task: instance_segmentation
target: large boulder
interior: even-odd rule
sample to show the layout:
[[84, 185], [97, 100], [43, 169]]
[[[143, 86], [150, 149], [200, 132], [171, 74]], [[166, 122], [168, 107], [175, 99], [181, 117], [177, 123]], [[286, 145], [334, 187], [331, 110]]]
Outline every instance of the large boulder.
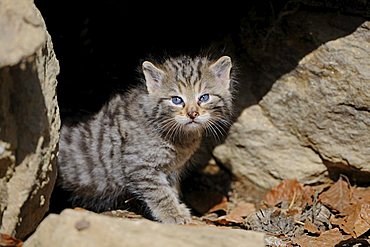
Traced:
[[[370, 44], [370, 22], [364, 22], [352, 33], [343, 37], [326, 42], [302, 58], [298, 65], [289, 72], [278, 78], [269, 91], [257, 104], [246, 108], [232, 127], [229, 135], [225, 142], [214, 150], [215, 157], [230, 168], [239, 180], [246, 184], [265, 189], [272, 187], [284, 179], [291, 178], [296, 178], [302, 182], [311, 183], [324, 179], [328, 173], [332, 178], [337, 178], [339, 174], [346, 174], [350, 179], [360, 183], [369, 182], [370, 172]], [[322, 32], [329, 29], [322, 25]], [[291, 54], [295, 54], [293, 48]]]
[[142, 247], [171, 246], [183, 247], [210, 246], [235, 246], [252, 247], [265, 246], [264, 241], [264, 234], [250, 231], [234, 229], [219, 229], [215, 227], [205, 226], [191, 226], [167, 225], [143, 219], [137, 220], [131, 220], [96, 214], [88, 211], [78, 211], [70, 209], [66, 209], [60, 215], [50, 214], [40, 225], [36, 231], [24, 244], [25, 247], [72, 247], [76, 246], [103, 247], [117, 246], [134, 247], [138, 246]]
[[60, 124], [59, 113], [56, 96], [56, 88], [57, 82], [56, 77], [59, 72], [59, 65], [54, 53], [50, 37], [47, 33], [45, 25], [41, 16], [31, 0], [2, 0], [0, 4], [0, 221], [1, 225], [0, 232], [23, 239], [34, 230], [47, 212], [49, 205], [49, 199], [55, 182], [56, 172], [55, 167]]

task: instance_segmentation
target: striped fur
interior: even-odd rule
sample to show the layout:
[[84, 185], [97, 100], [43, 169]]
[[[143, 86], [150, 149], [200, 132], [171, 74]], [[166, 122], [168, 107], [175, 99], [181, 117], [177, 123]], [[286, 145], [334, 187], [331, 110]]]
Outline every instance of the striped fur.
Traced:
[[[179, 199], [178, 186], [179, 180], [189, 158], [198, 148], [204, 132], [217, 138], [223, 133], [228, 123], [232, 105], [230, 78], [231, 59], [227, 57], [223, 57], [216, 61], [210, 61], [204, 57], [189, 58], [185, 56], [177, 58], [170, 58], [161, 64], [143, 63], [144, 85], [139, 86], [124, 94], [115, 96], [91, 119], [74, 126], [63, 126], [61, 132], [60, 147], [58, 159], [58, 185], [73, 194], [71, 199], [75, 206], [80, 206], [97, 211], [115, 209], [126, 195], [133, 195], [145, 204], [153, 218], [164, 223], [187, 223], [190, 219], [190, 211]], [[172, 96], [179, 96], [185, 101], [180, 107], [172, 102]], [[199, 102], [200, 95], [209, 94], [209, 101]], [[199, 114], [191, 121], [189, 111], [195, 111]]]

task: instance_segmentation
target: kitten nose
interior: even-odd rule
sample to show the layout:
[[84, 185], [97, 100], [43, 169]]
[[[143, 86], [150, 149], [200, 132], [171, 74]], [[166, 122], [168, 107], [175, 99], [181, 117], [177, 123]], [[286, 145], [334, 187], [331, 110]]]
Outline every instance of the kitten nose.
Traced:
[[199, 117], [199, 113], [197, 111], [193, 110], [192, 110], [187, 113], [190, 118], [193, 119], [195, 119], [198, 115]]

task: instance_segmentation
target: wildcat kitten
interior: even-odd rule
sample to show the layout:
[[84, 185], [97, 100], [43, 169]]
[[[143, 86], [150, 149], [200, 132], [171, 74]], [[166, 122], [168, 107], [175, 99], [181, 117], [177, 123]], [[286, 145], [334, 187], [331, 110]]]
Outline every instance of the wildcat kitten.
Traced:
[[203, 133], [209, 131], [215, 135], [221, 134], [221, 130], [228, 122], [232, 106], [232, 91], [230, 71], [232, 66], [230, 57], [224, 56], [213, 62], [205, 57], [192, 58], [185, 56], [176, 58], [169, 58], [162, 64], [156, 64], [146, 61], [141, 65], [146, 85], [138, 86], [125, 94], [115, 96], [91, 119], [76, 126], [63, 126], [61, 132], [58, 166], [58, 184], [62, 189], [72, 192], [72, 203], [97, 211], [108, 210], [116, 207], [118, 200], [129, 193], [145, 203], [154, 218], [162, 222], [183, 224], [190, 220], [190, 211], [179, 199], [179, 178], [189, 158], [199, 147]]

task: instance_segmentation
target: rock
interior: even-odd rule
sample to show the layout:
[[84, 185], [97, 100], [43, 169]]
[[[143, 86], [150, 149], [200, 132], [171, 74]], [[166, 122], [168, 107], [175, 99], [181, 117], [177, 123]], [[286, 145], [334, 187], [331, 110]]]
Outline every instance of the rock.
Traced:
[[201, 226], [190, 226], [168, 225], [146, 220], [131, 220], [101, 215], [86, 211], [79, 211], [66, 209], [59, 215], [51, 214], [41, 223], [36, 231], [24, 244], [25, 247], [37, 247], [50, 246], [59, 247], [66, 246], [71, 247], [76, 246], [102, 247], [107, 246], [123, 246], [127, 247], [142, 246], [175, 246], [179, 247], [188, 246], [241, 246], [246, 247], [251, 246], [255, 247], [264, 246], [264, 234], [250, 231], [234, 229], [220, 229], [215, 227]]
[[[244, 109], [234, 125], [230, 128], [230, 134], [223, 144], [217, 147], [213, 153], [217, 160], [228, 166], [240, 181], [246, 184], [265, 189], [275, 185], [285, 178], [296, 178], [300, 181], [309, 183], [324, 180], [327, 173], [333, 178], [337, 178], [340, 173], [344, 173], [351, 179], [359, 183], [369, 182], [370, 170], [370, 44], [370, 22], [364, 22], [352, 33], [344, 37], [327, 42], [303, 57], [297, 66], [287, 73], [277, 78], [271, 89], [257, 104]], [[270, 66], [267, 62], [265, 67]]]
[[316, 152], [331, 172], [360, 171], [365, 173], [348, 174], [359, 182], [369, 182], [370, 168], [370, 55], [370, 22], [365, 22], [352, 34], [346, 37], [329, 42], [321, 46], [315, 51], [302, 59], [296, 69], [276, 82], [267, 96], [259, 103], [268, 117], [277, 128], [290, 132], [298, 138], [302, 146], [308, 147]]
[[54, 53], [52, 44], [41, 15], [34, 5], [32, 1], [25, 0], [19, 1], [5, 0], [1, 2], [0, 15], [0, 221], [1, 225], [0, 232], [22, 239], [34, 231], [48, 210], [50, 196], [55, 182], [56, 172], [55, 166], [60, 124], [59, 113], [56, 96], [56, 77], [59, 72], [59, 65]]
[[266, 116], [264, 116], [263, 111], [259, 105], [255, 105], [243, 111], [243, 112], [231, 129], [225, 144], [218, 146], [214, 151], [215, 155], [221, 163], [228, 165], [233, 174], [241, 181], [245, 182], [249, 181], [261, 188], [269, 188], [277, 184], [283, 179], [298, 177], [305, 182], [315, 182], [325, 174], [326, 169], [321, 160], [312, 149], [301, 146], [297, 137], [292, 134], [277, 129]]
[[46, 35], [42, 19], [40, 17], [35, 10], [33, 6], [33, 1], [27, 0], [19, 0], [15, 1], [11, 0], [1, 0], [0, 17], [0, 68], [7, 66], [12, 66], [17, 64], [23, 59], [28, 57], [34, 54], [36, 50], [40, 49], [45, 43]]

